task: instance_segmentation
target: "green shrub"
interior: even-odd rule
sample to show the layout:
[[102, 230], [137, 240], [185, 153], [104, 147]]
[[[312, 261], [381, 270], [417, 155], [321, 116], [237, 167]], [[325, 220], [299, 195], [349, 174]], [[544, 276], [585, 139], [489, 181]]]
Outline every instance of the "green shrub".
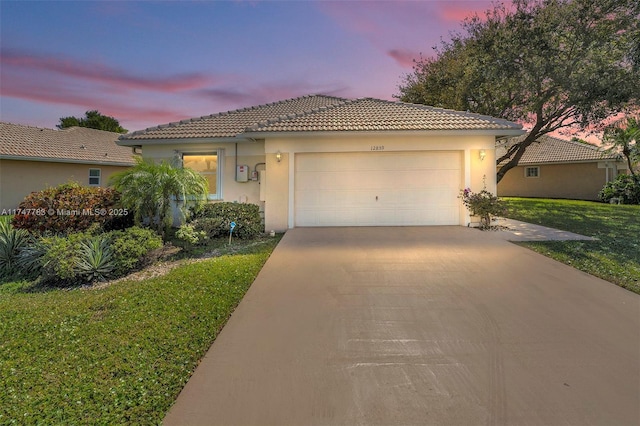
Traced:
[[145, 256], [151, 251], [163, 247], [162, 238], [150, 229], [135, 226], [124, 230], [113, 231], [108, 234], [111, 241], [111, 248], [113, 253], [114, 271], [114, 276], [121, 276], [143, 264]]
[[[150, 251], [162, 247], [162, 239], [153, 230], [136, 227], [132, 227], [124, 230], [117, 230], [98, 235], [92, 235], [88, 232], [72, 233], [65, 236], [45, 236], [32, 248], [33, 252], [30, 262], [39, 266], [40, 274], [44, 282], [62, 285], [76, 284], [82, 281], [92, 281], [121, 276], [142, 265]], [[29, 259], [28, 252], [23, 252], [25, 256], [25, 263]]]
[[104, 280], [112, 275], [115, 268], [113, 260], [112, 261], [113, 253], [110, 245], [110, 241], [107, 237], [103, 235], [80, 243], [76, 266], [77, 275], [84, 277], [87, 281]]
[[24, 230], [14, 228], [8, 219], [2, 218], [0, 221], [0, 276], [9, 276], [19, 271], [19, 257], [21, 250], [28, 246], [30, 240], [30, 236], [28, 232]]
[[56, 234], [83, 231], [97, 224], [103, 230], [121, 229], [131, 225], [133, 221], [133, 215], [128, 211], [120, 208], [120, 194], [112, 188], [88, 187], [82, 186], [77, 183], [71, 182], [29, 194], [18, 207], [21, 213], [14, 216], [12, 222], [14, 227], [27, 230], [31, 232], [51, 232]]
[[44, 253], [41, 259], [41, 276], [44, 281], [49, 283], [68, 284], [72, 284], [79, 281], [80, 277], [78, 273], [77, 265], [79, 261], [81, 243], [91, 238], [91, 235], [86, 233], [71, 233], [65, 236], [52, 236], [44, 237], [40, 240], [43, 246]]
[[178, 239], [185, 242], [190, 245], [194, 245], [208, 238], [207, 234], [203, 231], [197, 231], [192, 224], [186, 224], [181, 226], [175, 234]]
[[627, 204], [640, 204], [640, 177], [624, 174], [619, 174], [615, 180], [606, 184], [600, 192], [599, 195], [600, 200], [606, 203], [610, 202], [614, 199], [618, 199], [620, 203]]
[[220, 217], [205, 217], [194, 220], [191, 224], [194, 228], [195, 232], [203, 233], [207, 239], [212, 239], [226, 235], [228, 235], [230, 230], [229, 225], [226, 225], [226, 221]]
[[[235, 221], [236, 225], [233, 232], [234, 236], [241, 238], [253, 238], [263, 232], [264, 227], [259, 212], [259, 206], [254, 204], [222, 202], [205, 205], [202, 209], [194, 215], [194, 229], [205, 231], [210, 238], [228, 235], [230, 231], [230, 223]], [[203, 219], [216, 219], [214, 220], [204, 221]]]

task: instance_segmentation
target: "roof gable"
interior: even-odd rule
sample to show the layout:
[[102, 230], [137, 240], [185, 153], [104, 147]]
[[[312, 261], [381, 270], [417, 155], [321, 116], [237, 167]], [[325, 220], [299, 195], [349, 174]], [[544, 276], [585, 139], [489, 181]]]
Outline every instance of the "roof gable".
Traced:
[[352, 100], [322, 95], [310, 95], [282, 101], [225, 112], [158, 126], [120, 136], [123, 145], [128, 141], [230, 138], [241, 137], [246, 134], [254, 135], [262, 133], [284, 132], [381, 131], [489, 131], [508, 134], [519, 134], [522, 126], [506, 120], [475, 114], [420, 105], [366, 98]]
[[34, 127], [2, 122], [0, 122], [0, 158], [47, 161], [65, 161], [96, 164], [134, 165], [134, 161], [131, 148], [119, 146], [115, 143], [121, 134], [82, 127], [74, 127], [61, 130]]
[[[582, 162], [610, 160], [618, 160], [618, 154], [606, 152], [596, 146], [579, 142], [561, 139], [547, 135], [543, 135], [530, 145], [525, 151], [518, 165], [553, 163]], [[517, 138], [510, 138], [506, 142], [497, 146], [498, 152], [498, 156], [505, 153], [506, 147], [510, 144], [524, 140], [526, 134]]]

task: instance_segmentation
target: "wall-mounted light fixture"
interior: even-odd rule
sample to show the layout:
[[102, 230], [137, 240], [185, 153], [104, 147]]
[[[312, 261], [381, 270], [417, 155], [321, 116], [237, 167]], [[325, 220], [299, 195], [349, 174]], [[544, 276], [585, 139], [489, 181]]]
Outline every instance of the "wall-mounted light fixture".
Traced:
[[282, 153], [278, 150], [276, 154], [276, 158], [277, 162], [281, 162], [282, 158]]
[[482, 162], [485, 159], [486, 155], [486, 151], [483, 149], [482, 148], [479, 152], [479, 157]]

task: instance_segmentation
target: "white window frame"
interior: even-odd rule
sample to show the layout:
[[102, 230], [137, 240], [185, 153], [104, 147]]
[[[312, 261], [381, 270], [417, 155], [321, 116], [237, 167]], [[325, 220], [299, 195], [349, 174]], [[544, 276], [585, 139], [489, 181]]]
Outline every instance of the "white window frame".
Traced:
[[[527, 178], [539, 178], [540, 176], [540, 167], [538, 166], [526, 166], [528, 167], [524, 167], [524, 177]], [[535, 175], [530, 175], [529, 172], [531, 170], [535, 170]]]
[[[93, 186], [98, 187], [101, 185], [101, 169], [99, 168], [90, 168], [89, 171], [88, 182], [89, 186]], [[97, 171], [98, 175], [96, 176], [92, 176], [92, 171]], [[92, 183], [92, 179], [96, 179], [95, 178], [99, 179], [97, 183]]]
[[[183, 165], [184, 163], [184, 156], [211, 155], [216, 155], [217, 157], [216, 184], [215, 193], [209, 193], [207, 199], [211, 201], [218, 200], [223, 200], [223, 187], [222, 183], [224, 172], [223, 174], [224, 166], [224, 149], [217, 149], [210, 151], [186, 152], [180, 152], [180, 158]], [[208, 189], [211, 191], [211, 188]]]

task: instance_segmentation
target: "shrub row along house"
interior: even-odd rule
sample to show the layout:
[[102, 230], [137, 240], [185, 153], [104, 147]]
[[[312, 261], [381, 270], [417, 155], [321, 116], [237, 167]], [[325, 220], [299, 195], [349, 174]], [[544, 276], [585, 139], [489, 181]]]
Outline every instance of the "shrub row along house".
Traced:
[[498, 118], [419, 105], [365, 98], [354, 100], [321, 95], [311, 95], [205, 116], [159, 126], [121, 136], [118, 144], [128, 147], [142, 147], [143, 157], [158, 160], [180, 160], [182, 164], [203, 173], [209, 181], [211, 199], [259, 204], [264, 212], [266, 230], [280, 231], [299, 226], [432, 225], [466, 225], [470, 219], [458, 196], [461, 188], [496, 191], [495, 150], [496, 139], [524, 134], [520, 125]]
[[131, 149], [117, 145], [116, 141], [121, 134], [81, 127], [74, 127], [62, 130], [47, 129], [0, 122], [0, 211], [10, 211], [17, 208], [21, 201], [30, 193], [71, 181], [87, 186], [107, 186], [108, 179], [113, 173], [126, 169], [134, 164], [134, 155]]
[[[596, 146], [580, 142], [565, 140], [545, 135], [529, 146], [520, 160], [518, 166], [508, 172], [498, 185], [498, 196], [510, 196], [598, 200], [598, 194], [605, 184], [614, 180], [618, 174], [627, 172], [627, 166], [619, 154], [602, 151]], [[497, 154], [498, 158], [504, 153], [509, 145], [525, 138], [521, 137], [500, 141], [497, 146]]]

